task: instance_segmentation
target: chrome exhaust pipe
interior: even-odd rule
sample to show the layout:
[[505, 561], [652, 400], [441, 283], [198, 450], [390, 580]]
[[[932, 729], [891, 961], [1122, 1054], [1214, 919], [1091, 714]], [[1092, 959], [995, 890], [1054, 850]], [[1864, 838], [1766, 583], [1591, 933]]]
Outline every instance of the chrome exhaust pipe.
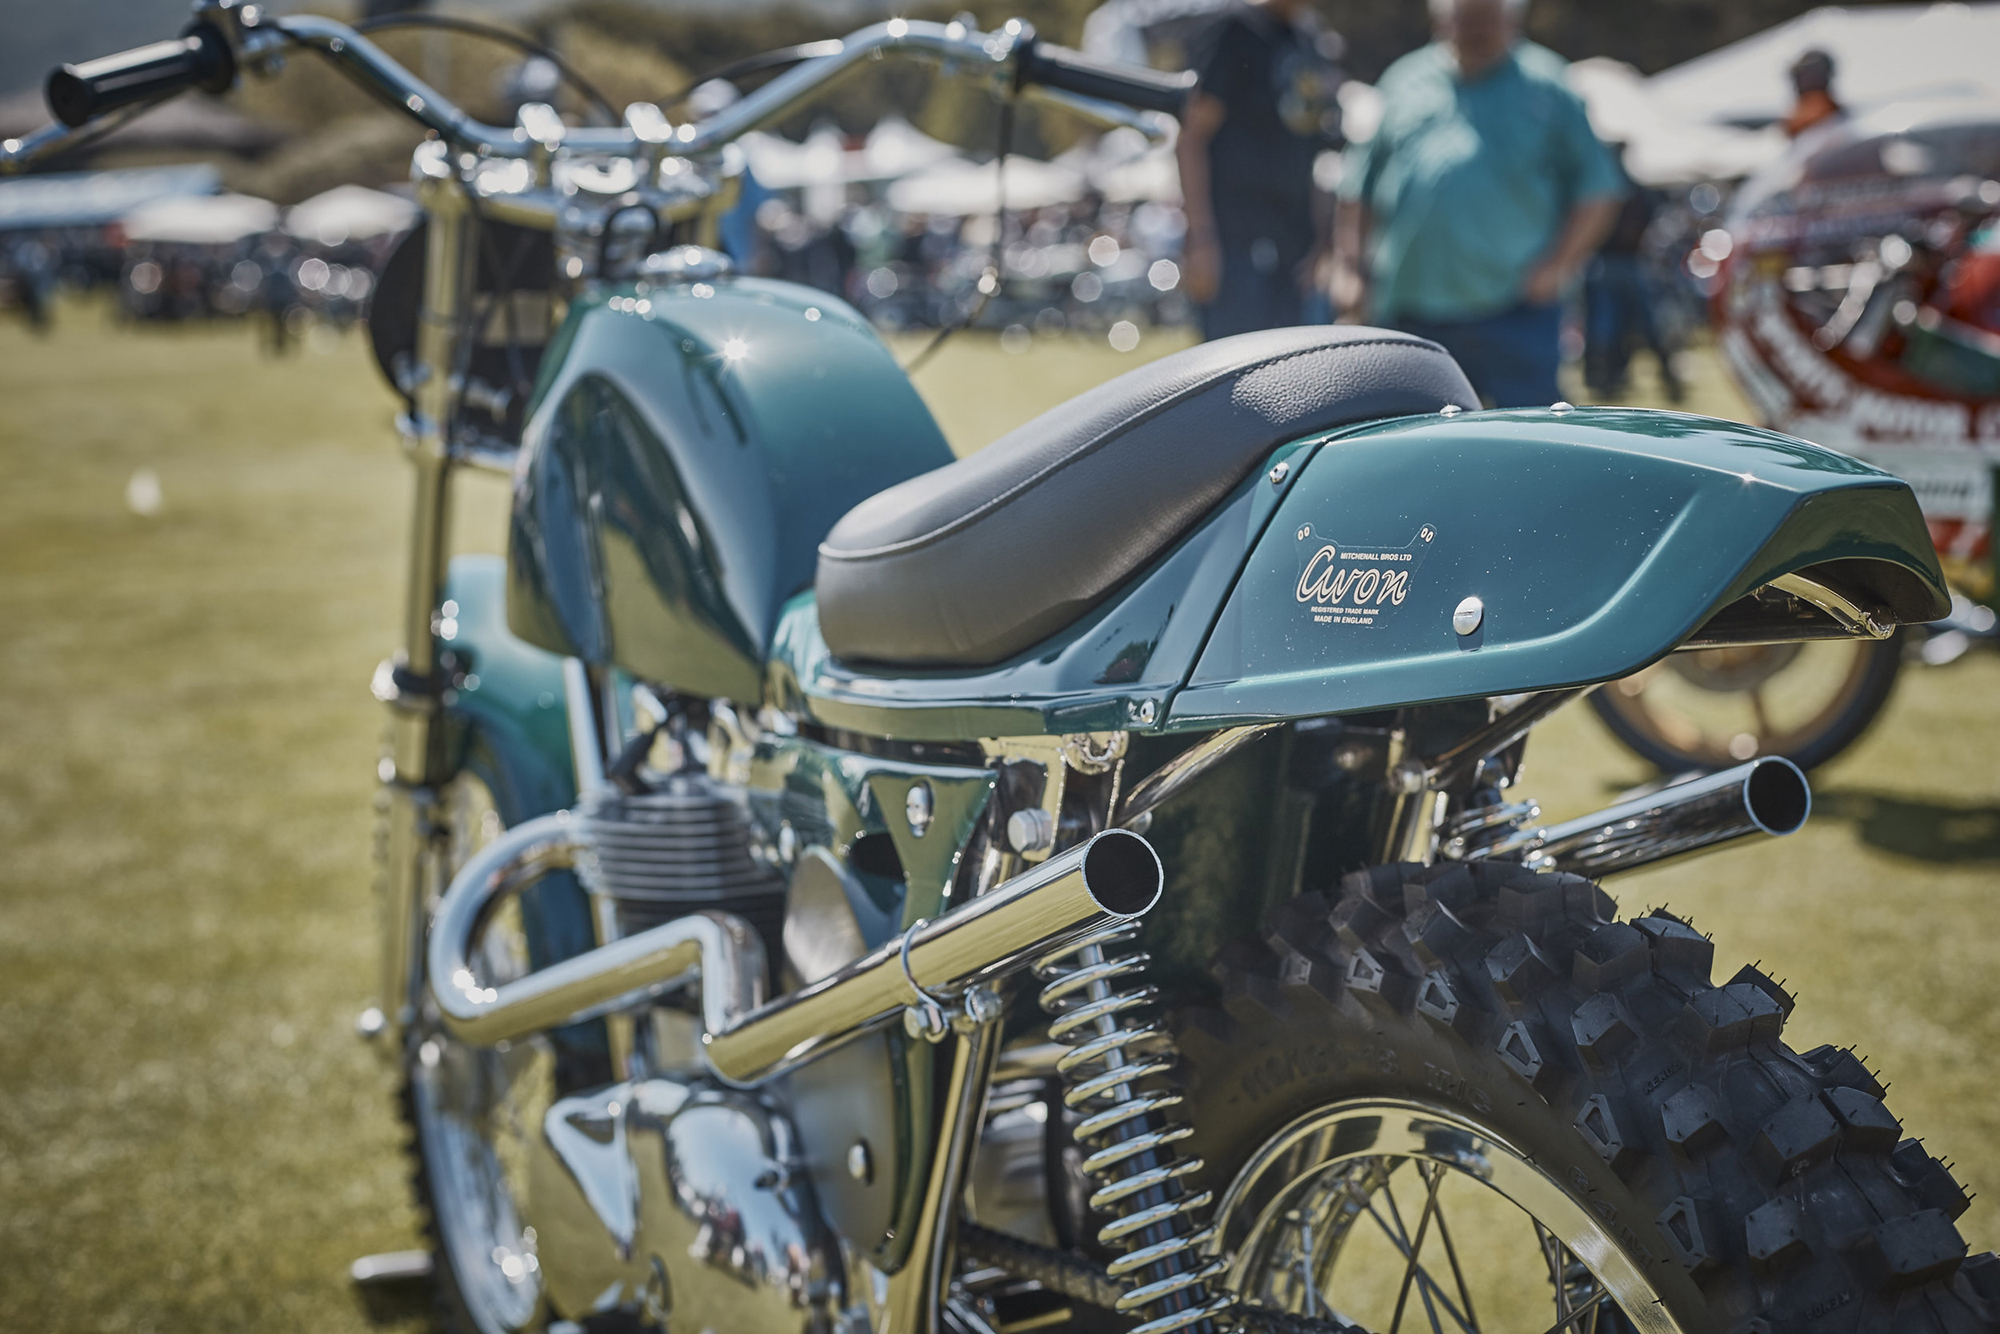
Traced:
[[764, 954], [755, 934], [727, 913], [705, 912], [657, 926], [494, 988], [484, 985], [470, 965], [472, 942], [495, 906], [550, 870], [572, 863], [579, 846], [566, 812], [520, 825], [477, 854], [451, 883], [436, 914], [426, 955], [431, 992], [448, 1030], [463, 1041], [486, 1046], [623, 1008], [692, 983], [699, 983], [706, 1060], [716, 1076], [733, 1085], [754, 1086], [933, 1000], [946, 1000], [1026, 966], [1032, 959], [1113, 923], [1142, 916], [1157, 903], [1164, 882], [1160, 861], [1144, 838], [1110, 829], [936, 918], [916, 924], [869, 954], [796, 993], [763, 1001]]
[[1669, 786], [1572, 821], [1518, 832], [1501, 841], [1468, 854], [1468, 859], [1517, 858], [1531, 869], [1568, 872], [1597, 878], [1695, 854], [1750, 836], [1788, 836], [1804, 825], [1812, 808], [1809, 781], [1795, 764], [1781, 757], [1764, 757], [1740, 766]]

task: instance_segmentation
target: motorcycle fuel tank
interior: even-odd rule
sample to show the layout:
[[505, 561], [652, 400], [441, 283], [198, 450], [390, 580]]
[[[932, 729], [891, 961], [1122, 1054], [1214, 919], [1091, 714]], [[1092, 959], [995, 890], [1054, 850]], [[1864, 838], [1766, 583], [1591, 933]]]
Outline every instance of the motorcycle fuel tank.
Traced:
[[516, 470], [508, 575], [508, 625], [526, 642], [696, 695], [756, 701], [769, 637], [783, 601], [811, 583], [819, 541], [846, 509], [886, 487], [951, 461], [952, 455], [931, 415], [872, 328], [837, 297], [783, 283], [722, 277], [712, 282], [635, 285], [577, 299], [549, 349]]

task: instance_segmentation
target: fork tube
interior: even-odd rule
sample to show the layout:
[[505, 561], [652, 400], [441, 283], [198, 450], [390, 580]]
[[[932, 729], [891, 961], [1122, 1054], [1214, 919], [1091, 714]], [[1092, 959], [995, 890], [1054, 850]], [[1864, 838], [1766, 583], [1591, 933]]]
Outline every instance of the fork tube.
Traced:
[[417, 339], [417, 382], [413, 387], [414, 409], [405, 439], [415, 474], [403, 620], [392, 693], [393, 774], [386, 783], [387, 829], [383, 908], [382, 1011], [392, 1026], [390, 1052], [400, 1049], [400, 1037], [415, 1016], [421, 943], [431, 900], [441, 889], [448, 834], [440, 792], [448, 777], [441, 714], [445, 682], [439, 679], [434, 623], [444, 580], [449, 532], [450, 426], [454, 413], [460, 331], [470, 286], [472, 220], [467, 198], [446, 154], [420, 150], [414, 162], [418, 196], [428, 215], [425, 281]]

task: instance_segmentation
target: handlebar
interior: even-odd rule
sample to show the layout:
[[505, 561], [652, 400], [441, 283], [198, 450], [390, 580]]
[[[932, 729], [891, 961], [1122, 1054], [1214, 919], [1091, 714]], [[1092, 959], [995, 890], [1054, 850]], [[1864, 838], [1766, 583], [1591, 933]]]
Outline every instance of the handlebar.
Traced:
[[63, 64], [49, 75], [46, 86], [47, 103], [59, 122], [73, 129], [82, 127], [100, 115], [131, 104], [150, 101], [195, 87], [215, 94], [225, 91], [235, 82], [236, 62], [227, 38], [211, 24], [197, 23], [178, 39], [156, 43], [79, 64]]
[[[835, 51], [799, 65], [700, 123], [667, 127], [658, 115], [616, 128], [562, 128], [560, 146], [583, 153], [705, 155], [794, 112], [800, 103], [887, 55], [911, 56], [985, 75], [1006, 90], [1052, 102], [1102, 128], [1133, 126], [1157, 141], [1164, 132], [1154, 113], [1178, 114], [1193, 77], [1097, 62], [1060, 47], [1038, 43], [1031, 27], [1017, 23], [987, 35], [956, 24], [894, 19], [853, 33]], [[0, 143], [0, 174], [16, 171], [106, 129], [120, 107], [128, 115], [171, 93], [191, 87], [220, 92], [232, 84], [239, 64], [227, 36], [208, 22], [199, 22], [180, 39], [57, 70], [48, 78], [48, 98], [62, 124]], [[533, 158], [553, 150], [555, 141], [536, 142], [523, 129], [485, 125], [426, 85], [353, 28], [333, 20], [299, 16], [259, 19], [245, 25], [242, 63], [254, 67], [286, 45], [314, 50], [377, 97], [431, 129], [454, 150], [498, 158]]]
[[1022, 85], [1038, 85], [1088, 98], [1099, 99], [1178, 117], [1197, 79], [1193, 72], [1167, 73], [1141, 67], [1098, 61], [1061, 46], [1030, 40], [1024, 43], [1017, 56], [1017, 81]]

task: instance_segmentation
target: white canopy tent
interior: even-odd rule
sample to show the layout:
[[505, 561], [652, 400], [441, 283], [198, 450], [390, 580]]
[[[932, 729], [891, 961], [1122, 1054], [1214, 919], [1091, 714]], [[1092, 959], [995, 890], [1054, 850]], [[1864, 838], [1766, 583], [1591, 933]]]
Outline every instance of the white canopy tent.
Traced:
[[1834, 95], [1853, 111], [1864, 112], [1893, 102], [2000, 97], [2000, 3], [1935, 3], [1927, 6], [1895, 5], [1821, 8], [1660, 73], [1646, 82], [1660, 113], [1683, 123], [1726, 124], [1755, 127], [1783, 120], [1794, 101], [1787, 70], [1800, 54], [1815, 48], [1829, 52], [1836, 64]]
[[869, 133], [856, 165], [860, 174], [849, 179], [894, 180], [960, 156], [952, 146], [922, 133], [900, 116], [889, 116], [880, 121]]
[[[992, 212], [1000, 198], [1000, 181], [993, 162], [978, 164], [954, 158], [912, 174], [890, 185], [886, 194], [890, 207], [901, 213], [965, 216]], [[1084, 195], [1088, 182], [1083, 172], [1071, 166], [1015, 156], [1005, 160], [1005, 203], [1009, 210], [1030, 209], [1072, 201]]]
[[352, 184], [339, 185], [294, 206], [286, 213], [285, 229], [290, 235], [334, 246], [348, 240], [362, 240], [403, 231], [414, 225], [419, 211], [413, 202], [393, 194]]
[[1790, 144], [1780, 125], [1794, 103], [1788, 68], [1808, 49], [1825, 49], [1836, 61], [1835, 94], [1856, 115], [1891, 106], [2000, 98], [2000, 3], [1824, 7], [1647, 78], [1623, 62], [1593, 57], [1571, 65], [1570, 80], [1587, 105], [1593, 127], [1602, 139], [1626, 145], [1626, 168], [1641, 183], [1660, 185], [1744, 178], [1784, 158]]
[[128, 240], [202, 244], [227, 244], [274, 229], [280, 221], [276, 204], [243, 194], [225, 193], [216, 195], [172, 197], [147, 203], [127, 214], [120, 222]]
[[1782, 131], [1773, 126], [1757, 130], [1685, 119], [1662, 108], [1649, 81], [1625, 63], [1597, 56], [1571, 65], [1570, 82], [1586, 104], [1593, 129], [1605, 142], [1625, 145], [1624, 164], [1635, 180], [1649, 185], [1670, 185], [1706, 179], [1730, 180], [1750, 174], [1783, 154], [1787, 143]]
[[828, 124], [815, 129], [802, 144], [774, 134], [758, 132], [744, 136], [742, 142], [749, 164], [759, 183], [771, 189], [789, 189], [872, 181], [890, 181], [958, 157], [956, 149], [915, 129], [901, 116], [888, 116], [869, 132], [860, 150], [847, 150], [839, 131]]
[[752, 132], [740, 140], [751, 170], [760, 184], [776, 191], [845, 182], [845, 152], [838, 130], [829, 125], [814, 130], [803, 144], [768, 132]]

